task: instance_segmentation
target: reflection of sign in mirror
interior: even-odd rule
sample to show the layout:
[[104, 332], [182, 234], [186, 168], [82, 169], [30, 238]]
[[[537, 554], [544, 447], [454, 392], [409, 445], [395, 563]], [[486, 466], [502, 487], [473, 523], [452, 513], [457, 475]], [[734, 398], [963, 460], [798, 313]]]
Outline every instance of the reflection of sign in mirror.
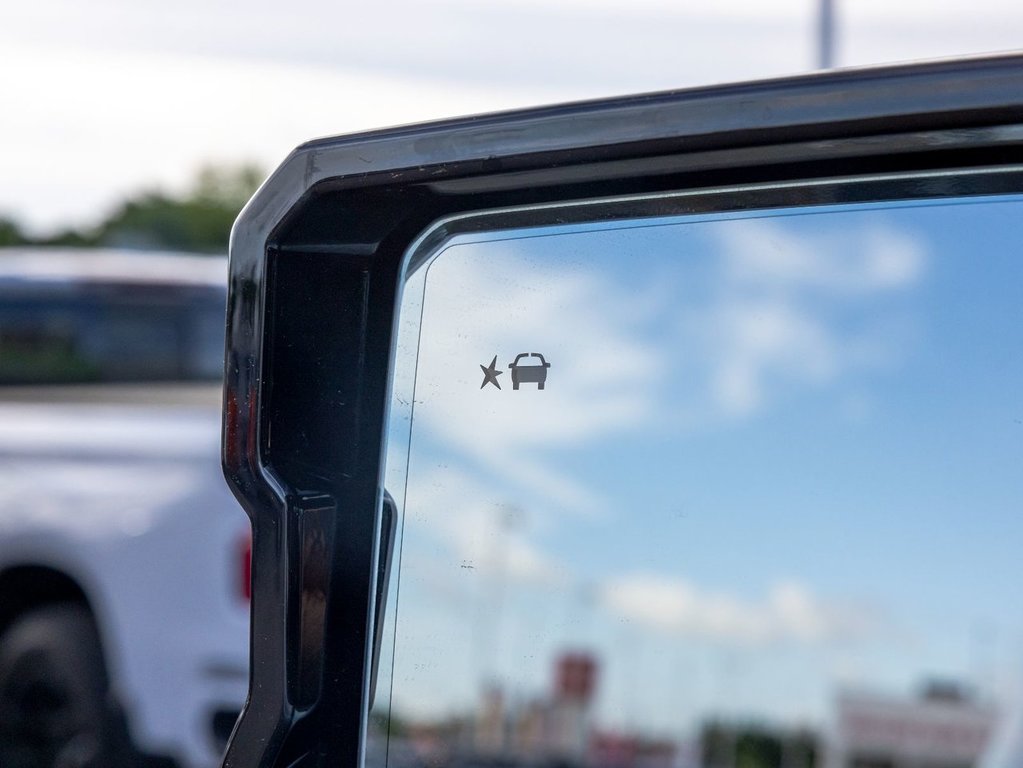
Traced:
[[[527, 383], [537, 384], [537, 390], [544, 390], [550, 365], [541, 353], [520, 353], [507, 367], [511, 370], [513, 389], [520, 390], [520, 384]], [[496, 354], [488, 365], [479, 364], [484, 377], [479, 389], [482, 389], [490, 383], [500, 391], [501, 387], [497, 377], [504, 373], [496, 368]], [[534, 358], [539, 362], [534, 362], [529, 358]]]
[[[513, 389], [517, 391], [522, 383], [536, 383], [539, 390], [544, 390], [547, 377], [547, 372], [551, 365], [546, 361], [541, 353], [520, 353], [508, 367], [511, 370]], [[538, 358], [539, 363], [528, 362], [524, 363], [520, 362], [525, 358]]]

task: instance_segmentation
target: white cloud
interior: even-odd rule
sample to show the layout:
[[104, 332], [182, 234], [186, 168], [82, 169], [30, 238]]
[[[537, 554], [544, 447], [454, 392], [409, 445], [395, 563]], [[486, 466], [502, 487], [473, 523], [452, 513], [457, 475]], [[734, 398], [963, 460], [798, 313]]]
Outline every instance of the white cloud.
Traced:
[[[656, 416], [655, 389], [663, 370], [660, 351], [637, 322], [630, 297], [624, 295], [611, 281], [592, 269], [575, 269], [560, 258], [555, 265], [527, 259], [518, 246], [499, 243], [457, 246], [437, 257], [427, 279], [416, 387], [416, 424], [495, 476], [518, 487], [533, 505], [583, 513], [598, 510], [602, 503], [593, 491], [549, 466], [547, 450], [585, 445], [646, 425]], [[529, 384], [514, 392], [508, 365], [519, 352], [540, 352], [550, 364], [549, 385], [542, 394]], [[496, 354], [502, 389], [480, 388], [480, 365], [488, 364]]]
[[754, 301], [731, 302], [719, 308], [709, 319], [717, 359], [712, 362], [711, 386], [713, 399], [718, 407], [728, 415], [743, 415], [751, 413], [763, 404], [768, 379], [778, 376], [805, 382], [821, 382], [834, 376], [840, 364], [841, 354], [830, 330], [815, 318], [799, 311], [790, 304], [780, 300]]
[[[902, 297], [924, 277], [927, 261], [922, 243], [906, 232], [873, 224], [871, 219], [841, 221], [823, 216], [812, 219], [734, 220], [710, 224], [711, 243], [698, 268], [707, 270], [708, 289], [679, 303], [675, 290], [623, 291], [611, 271], [577, 253], [596, 242], [581, 234], [536, 240], [492, 241], [455, 245], [435, 259], [427, 275], [415, 394], [418, 437], [436, 440], [537, 507], [577, 513], [599, 511], [603, 504], [592, 483], [582, 484], [552, 462], [560, 450], [594, 446], [665, 423], [677, 428], [749, 417], [796, 392], [818, 390], [889, 362], [900, 341], [896, 314], [876, 311], [888, 297]], [[518, 352], [540, 352], [549, 360], [551, 385], [540, 395], [529, 385], [512, 392], [508, 364]], [[480, 370], [496, 355], [502, 389], [480, 388]], [[628, 232], [618, 234], [631, 248], [643, 243]], [[686, 283], [690, 276], [676, 274], [671, 285]]]
[[131, 190], [155, 185], [182, 188], [203, 162], [257, 161], [272, 169], [297, 145], [314, 137], [534, 103], [544, 95], [509, 87], [496, 91], [478, 83], [455, 84], [348, 67], [326, 68], [303, 64], [226, 59], [179, 52], [119, 51], [57, 46], [46, 48], [17, 41], [0, 43], [0, 70], [18, 74], [0, 79], [0, 100], [5, 106], [4, 141], [0, 147], [0, 211], [32, 217], [29, 223], [41, 228], [69, 222], [87, 223]]
[[898, 288], [911, 284], [919, 278], [925, 265], [925, 255], [918, 241], [906, 233], [891, 227], [872, 226], [814, 231], [805, 222], [797, 235], [783, 219], [759, 219], [736, 220], [718, 229], [729, 276], [737, 288], [754, 287], [762, 291], [774, 289], [814, 289], [826, 291], [840, 298], [846, 295]]
[[703, 409], [704, 418], [715, 415], [734, 418], [751, 415], [785, 393], [831, 384], [847, 374], [870, 369], [886, 359], [885, 351], [898, 342], [894, 328], [874, 312], [885, 297], [903, 294], [923, 278], [927, 263], [923, 242], [908, 233], [891, 227], [849, 224], [827, 227], [828, 217], [820, 216], [821, 230], [813, 230], [813, 219], [785, 219], [732, 220], [714, 228], [721, 261], [720, 273], [706, 302], [682, 315], [683, 345], [696, 349], [695, 375], [706, 375], [709, 409]]
[[407, 531], [418, 529], [430, 535], [425, 539], [415, 534], [408, 540], [412, 556], [419, 558], [419, 572], [435, 571], [434, 586], [451, 585], [450, 574], [458, 569], [471, 570], [476, 576], [487, 579], [508, 578], [518, 583], [551, 586], [562, 584], [568, 576], [565, 567], [553, 557], [542, 551], [536, 540], [542, 523], [537, 516], [507, 503], [500, 493], [486, 486], [460, 468], [444, 467], [414, 474], [407, 493], [405, 510]]
[[[0, 103], [5, 104], [4, 141], [0, 146], [0, 206], [41, 229], [67, 223], [89, 223], [133, 188], [144, 185], [180, 186], [200, 162], [254, 158], [272, 168], [297, 143], [315, 136], [519, 106], [767, 77], [806, 71], [814, 66], [814, 5], [803, 0], [766, 3], [748, 0], [707, 3], [648, 0], [627, 4], [605, 0], [416, 3], [405, 0], [356, 5], [316, 0], [299, 0], [286, 4], [182, 0], [171, 7], [151, 2], [120, 0], [36, 0], [0, 4]], [[966, 6], [954, 0], [860, 1], [839, 7], [838, 63], [851, 65], [1017, 48], [1021, 6], [1011, 0], [980, 0]]]
[[659, 630], [742, 646], [760, 646], [768, 643], [788, 641], [809, 644], [854, 640], [865, 636], [876, 629], [873, 617], [863, 610], [822, 600], [801, 584], [789, 581], [775, 583], [760, 601], [745, 600], [727, 593], [704, 590], [686, 580], [648, 573], [635, 573], [610, 580], [602, 590], [602, 601], [607, 608], [617, 615]]

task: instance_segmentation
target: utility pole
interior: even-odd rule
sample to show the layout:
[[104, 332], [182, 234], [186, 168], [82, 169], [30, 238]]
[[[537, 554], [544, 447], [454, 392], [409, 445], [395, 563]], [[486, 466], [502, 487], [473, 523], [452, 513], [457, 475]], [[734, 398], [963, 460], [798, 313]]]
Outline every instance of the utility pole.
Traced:
[[818, 39], [819, 47], [818, 68], [823, 69], [829, 69], [834, 67], [835, 10], [835, 0], [819, 0], [818, 17]]

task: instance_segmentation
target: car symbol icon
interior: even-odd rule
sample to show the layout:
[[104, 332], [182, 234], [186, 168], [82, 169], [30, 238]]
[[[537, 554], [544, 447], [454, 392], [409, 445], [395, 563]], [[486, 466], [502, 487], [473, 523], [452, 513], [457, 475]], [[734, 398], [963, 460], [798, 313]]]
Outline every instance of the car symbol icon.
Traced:
[[[521, 383], [536, 383], [539, 390], [544, 390], [548, 370], [550, 366], [541, 353], [520, 353], [508, 367], [511, 371], [513, 389], [518, 390]], [[521, 364], [520, 361], [524, 358], [538, 358], [539, 364]]]

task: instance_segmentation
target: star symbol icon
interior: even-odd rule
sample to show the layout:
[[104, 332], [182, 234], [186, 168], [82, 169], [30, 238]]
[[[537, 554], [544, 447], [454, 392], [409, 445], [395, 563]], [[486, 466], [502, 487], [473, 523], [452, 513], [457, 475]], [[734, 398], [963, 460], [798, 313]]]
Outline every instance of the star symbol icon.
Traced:
[[483, 381], [481, 384], [480, 389], [482, 389], [489, 383], [493, 384], [497, 389], [501, 389], [500, 383], [498, 381], [497, 377], [502, 375], [503, 371], [498, 370], [496, 366], [496, 354], [488, 366], [480, 365], [480, 367], [484, 375]]

